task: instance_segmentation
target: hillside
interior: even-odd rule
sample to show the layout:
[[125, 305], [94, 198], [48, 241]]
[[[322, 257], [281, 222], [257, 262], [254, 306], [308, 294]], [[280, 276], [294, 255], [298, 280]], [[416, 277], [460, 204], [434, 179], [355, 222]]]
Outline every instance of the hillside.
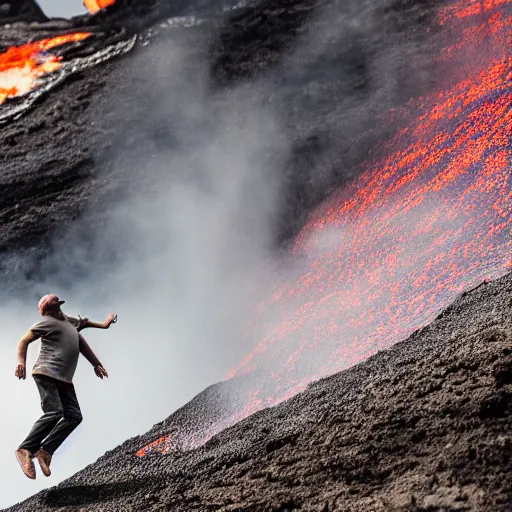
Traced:
[[226, 430], [197, 450], [139, 457], [135, 454], [141, 447], [173, 429], [197, 424], [229, 394], [229, 386], [239, 387], [241, 382], [226, 382], [213, 386], [146, 434], [129, 440], [68, 480], [8, 510], [12, 512], [89, 510], [101, 512], [134, 511], [283, 511], [287, 510], [360, 512], [381, 511], [434, 512], [464, 510], [493, 512], [508, 511], [512, 498], [512, 441], [509, 430], [512, 417], [512, 274], [462, 295], [432, 323], [406, 340], [352, 368], [311, 385], [306, 391], [275, 408], [264, 410]]
[[[228, 380], [212, 385], [145, 434], [129, 440], [65, 481], [7, 510], [19, 511], [285, 511], [387, 512], [509, 511], [512, 500], [510, 423], [512, 412], [512, 226], [510, 0], [472, 1], [206, 0], [120, 0], [99, 15], [47, 20], [34, 1], [0, 3], [0, 164], [0, 272], [5, 324], [13, 314], [29, 316], [37, 299], [50, 288], [86, 309], [117, 308], [124, 357], [116, 361], [114, 344], [99, 346], [109, 364], [119, 363], [106, 427], [112, 434], [120, 407], [133, 422], [148, 389], [156, 419], [116, 439], [114, 444], [174, 410], [173, 388], [197, 385], [182, 403], [204, 386], [192, 382], [232, 364]], [[6, 336], [1, 348], [10, 353], [13, 341]], [[96, 398], [84, 387], [84, 404]], [[2, 357], [6, 376], [12, 364]]]

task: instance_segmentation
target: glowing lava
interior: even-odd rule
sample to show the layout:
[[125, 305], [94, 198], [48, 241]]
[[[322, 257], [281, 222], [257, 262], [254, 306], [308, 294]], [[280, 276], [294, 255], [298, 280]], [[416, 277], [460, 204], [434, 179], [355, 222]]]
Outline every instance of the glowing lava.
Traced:
[[497, 278], [512, 269], [512, 78], [510, 50], [512, 19], [506, 8], [510, 1], [502, 0], [461, 1], [441, 11], [440, 24], [456, 23], [461, 40], [444, 51], [438, 58], [459, 63], [463, 52], [484, 49], [465, 71], [464, 79], [451, 88], [410, 103], [411, 111], [422, 112], [414, 124], [401, 132], [388, 146], [388, 156], [384, 161], [369, 163], [363, 175], [316, 211], [298, 237], [285, 277], [255, 314], [254, 329], [255, 348], [229, 377], [265, 371], [265, 379], [253, 379], [258, 382], [235, 412], [226, 412], [224, 417], [193, 432], [177, 433], [163, 437], [138, 451], [139, 456], [197, 447], [217, 433], [256, 411], [279, 403], [305, 388], [312, 381], [347, 368], [392, 345], [428, 323], [460, 293], [488, 279]]
[[48, 53], [51, 49], [68, 43], [81, 41], [92, 35], [88, 33], [74, 33], [42, 40], [17, 47], [12, 47], [0, 55], [0, 105], [8, 98], [22, 96], [37, 87], [39, 79], [46, 74], [54, 72], [60, 68], [62, 58]]
[[88, 9], [90, 13], [95, 14], [100, 11], [100, 10], [108, 7], [114, 4], [116, 0], [84, 0], [84, 4], [87, 9]]

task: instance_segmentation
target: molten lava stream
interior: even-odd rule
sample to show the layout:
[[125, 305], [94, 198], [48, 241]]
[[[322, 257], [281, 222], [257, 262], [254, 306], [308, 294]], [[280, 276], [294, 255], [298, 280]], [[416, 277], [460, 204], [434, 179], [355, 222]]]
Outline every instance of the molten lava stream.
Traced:
[[[439, 96], [442, 114], [434, 108], [422, 118], [414, 132], [415, 142], [369, 170], [363, 177], [317, 212], [298, 238], [295, 252], [306, 268], [299, 278], [285, 284], [285, 292], [261, 314], [254, 324], [261, 324], [277, 310], [281, 320], [269, 328], [257, 348], [232, 375], [243, 373], [259, 367], [276, 368], [272, 360], [277, 359], [281, 378], [294, 387], [298, 376], [308, 381], [348, 367], [405, 337], [412, 331], [428, 322], [461, 291], [479, 283], [483, 279], [500, 275], [505, 272], [510, 261], [511, 247], [510, 237], [512, 193], [510, 130], [512, 111], [511, 87], [504, 75], [506, 60], [493, 63], [488, 71]], [[466, 116], [452, 114], [464, 104]]]
[[[512, 250], [510, 236], [512, 193], [510, 132], [512, 109], [510, 60], [503, 40], [509, 38], [512, 19], [496, 11], [482, 24], [490, 30], [478, 32], [493, 38], [493, 48], [505, 55], [484, 63], [477, 72], [451, 89], [422, 100], [424, 112], [413, 129], [404, 130], [393, 143], [397, 150], [382, 163], [373, 164], [363, 176], [317, 211], [298, 238], [295, 252], [305, 269], [298, 279], [287, 280], [255, 319], [254, 325], [267, 323], [268, 327], [257, 347], [230, 376], [248, 373], [259, 367], [274, 369], [281, 377], [275, 389], [300, 389], [305, 383], [350, 366], [405, 337], [412, 331], [428, 322], [460, 292], [487, 278], [497, 277], [510, 269]], [[277, 323], [268, 326], [267, 318], [280, 317]], [[490, 10], [497, 4], [485, 4]]]
[[389, 156], [380, 162], [369, 163], [367, 172], [317, 210], [297, 238], [293, 256], [295, 265], [269, 295], [269, 300], [256, 311], [253, 322], [253, 338], [259, 340], [254, 349], [228, 377], [252, 374], [256, 370], [265, 372], [265, 379], [245, 380], [249, 388], [234, 398], [244, 404], [226, 412], [224, 417], [193, 432], [179, 432], [165, 436], [138, 451], [139, 456], [197, 447], [216, 434], [258, 410], [277, 404], [304, 389], [308, 383], [351, 366], [407, 337], [414, 330], [427, 324], [462, 291], [512, 270], [512, 159], [512, 75], [510, 57], [512, 19], [507, 8], [511, 0], [463, 0], [440, 11], [440, 24], [450, 23], [461, 37], [454, 45], [446, 48], [437, 58], [455, 66], [465, 62], [461, 55], [485, 46], [475, 64], [465, 66], [462, 80], [450, 88], [417, 100], [410, 110], [423, 112], [414, 125], [404, 129], [389, 145]]
[[9, 98], [25, 95], [37, 87], [42, 76], [57, 71], [62, 65], [62, 58], [48, 53], [51, 49], [68, 43], [81, 41], [89, 37], [92, 33], [74, 33], [41, 40], [18, 47], [11, 47], [5, 52], [0, 55], [0, 104]]
[[114, 4], [116, 0], [84, 0], [84, 4], [87, 9], [88, 9], [90, 13], [95, 14], [101, 10], [110, 6]]

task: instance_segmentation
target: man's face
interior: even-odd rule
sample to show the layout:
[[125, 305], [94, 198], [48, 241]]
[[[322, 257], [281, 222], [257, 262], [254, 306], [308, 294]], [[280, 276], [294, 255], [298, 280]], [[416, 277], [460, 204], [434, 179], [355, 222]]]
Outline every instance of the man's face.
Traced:
[[60, 311], [60, 306], [65, 302], [56, 297], [51, 299], [48, 303], [46, 307], [47, 311], [53, 312], [57, 312]]

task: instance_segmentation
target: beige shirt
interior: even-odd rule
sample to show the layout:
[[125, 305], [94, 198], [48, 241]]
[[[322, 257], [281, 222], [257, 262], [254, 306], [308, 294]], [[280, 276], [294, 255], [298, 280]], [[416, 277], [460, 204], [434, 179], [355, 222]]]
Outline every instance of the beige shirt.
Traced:
[[65, 316], [65, 320], [61, 320], [48, 316], [43, 316], [39, 322], [33, 325], [30, 329], [35, 335], [41, 338], [41, 347], [39, 356], [33, 368], [32, 374], [41, 374], [66, 382], [71, 383], [76, 369], [79, 355], [79, 338], [78, 331], [81, 330], [86, 319], [81, 319]]

